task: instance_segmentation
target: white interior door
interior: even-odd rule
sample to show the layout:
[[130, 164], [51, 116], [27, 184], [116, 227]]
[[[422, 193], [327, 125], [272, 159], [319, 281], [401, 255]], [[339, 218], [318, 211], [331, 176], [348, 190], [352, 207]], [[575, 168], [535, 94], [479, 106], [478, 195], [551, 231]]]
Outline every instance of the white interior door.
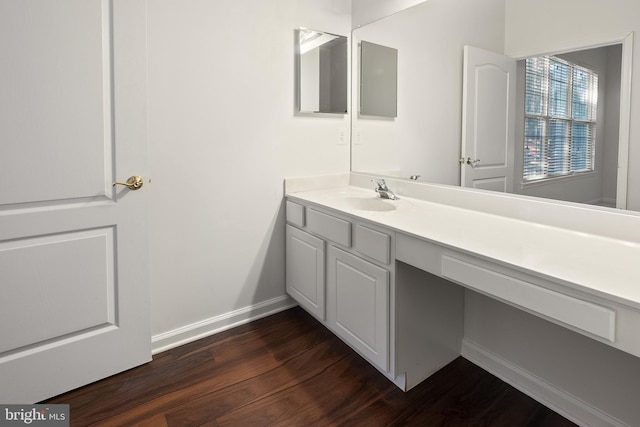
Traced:
[[496, 53], [465, 45], [464, 52], [462, 144], [461, 149], [461, 186], [512, 193], [514, 177], [515, 110], [516, 90], [516, 60]]
[[133, 174], [147, 177], [145, 0], [0, 0], [0, 403], [33, 403], [151, 360], [148, 266], [148, 186], [135, 191], [121, 186], [112, 187], [113, 181], [123, 181]]

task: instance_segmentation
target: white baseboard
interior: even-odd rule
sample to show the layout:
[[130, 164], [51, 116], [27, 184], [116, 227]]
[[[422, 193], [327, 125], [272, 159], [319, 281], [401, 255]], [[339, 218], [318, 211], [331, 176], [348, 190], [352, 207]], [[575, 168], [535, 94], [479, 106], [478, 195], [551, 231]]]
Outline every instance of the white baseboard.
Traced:
[[624, 423], [557, 387], [539, 378], [527, 371], [465, 338], [463, 339], [461, 355], [470, 361], [482, 368], [573, 422], [582, 426], [630, 427]]
[[296, 302], [286, 295], [279, 297], [233, 311], [182, 327], [167, 332], [152, 336], [152, 354], [156, 354], [197, 340], [270, 315], [288, 309], [297, 305]]

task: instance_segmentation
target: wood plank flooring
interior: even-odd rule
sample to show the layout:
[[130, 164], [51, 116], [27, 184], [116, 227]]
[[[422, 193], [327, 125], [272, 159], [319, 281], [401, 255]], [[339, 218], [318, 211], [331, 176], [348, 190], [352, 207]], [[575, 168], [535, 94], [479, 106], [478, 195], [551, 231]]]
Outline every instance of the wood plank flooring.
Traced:
[[46, 403], [70, 403], [72, 426], [380, 426], [574, 426], [572, 423], [464, 359], [459, 358], [410, 391], [405, 394], [305, 312], [298, 307], [159, 354], [150, 363], [54, 398]]

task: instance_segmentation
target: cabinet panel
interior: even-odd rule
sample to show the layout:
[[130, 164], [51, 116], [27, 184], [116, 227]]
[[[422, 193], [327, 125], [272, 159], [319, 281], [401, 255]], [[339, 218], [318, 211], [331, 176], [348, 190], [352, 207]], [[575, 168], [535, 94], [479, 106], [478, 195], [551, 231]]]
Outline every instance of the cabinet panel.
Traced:
[[330, 245], [327, 251], [327, 322], [334, 332], [372, 362], [385, 371], [389, 372], [389, 275], [388, 271]]
[[286, 201], [286, 218], [288, 222], [299, 227], [305, 227], [305, 208], [301, 205], [290, 201]]
[[336, 217], [309, 208], [307, 211], [307, 216], [306, 221], [308, 230], [318, 235], [326, 238], [334, 242], [347, 247], [351, 247], [351, 223]]
[[615, 341], [615, 310], [553, 291], [470, 263], [447, 256], [442, 257], [442, 269], [443, 277], [453, 280], [470, 288], [541, 315], [561, 322], [606, 339], [612, 342]]
[[286, 292], [297, 301], [302, 307], [321, 320], [325, 320], [325, 245], [324, 241], [287, 224], [286, 233]]
[[354, 230], [354, 248], [359, 252], [370, 257], [375, 260], [385, 264], [390, 264], [390, 252], [391, 238], [388, 234], [377, 231], [363, 225], [357, 224]]

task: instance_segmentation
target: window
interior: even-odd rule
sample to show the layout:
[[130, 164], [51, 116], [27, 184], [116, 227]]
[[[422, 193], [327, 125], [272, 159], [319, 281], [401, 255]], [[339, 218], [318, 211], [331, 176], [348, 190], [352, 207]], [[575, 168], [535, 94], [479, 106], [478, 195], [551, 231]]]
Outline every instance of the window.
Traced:
[[598, 89], [598, 76], [594, 71], [556, 57], [538, 57], [526, 59], [526, 66], [524, 158], [523, 181], [529, 181], [571, 175], [576, 173], [594, 171], [596, 120]]

